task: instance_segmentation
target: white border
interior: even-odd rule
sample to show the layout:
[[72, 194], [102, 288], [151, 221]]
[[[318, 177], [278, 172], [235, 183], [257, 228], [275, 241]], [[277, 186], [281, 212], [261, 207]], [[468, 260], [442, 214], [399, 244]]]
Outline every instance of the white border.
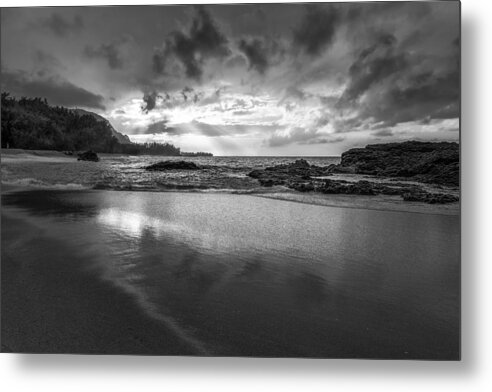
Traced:
[[[491, 2], [482, 0], [462, 0], [462, 13], [462, 198], [463, 361], [459, 362], [430, 362], [331, 360], [196, 358], [172, 357], [125, 357], [30, 355], [0, 354], [0, 384], [4, 391], [100, 391], [143, 391], [156, 389], [174, 391], [313, 391], [331, 388], [335, 391], [412, 391], [492, 391], [492, 257], [488, 244], [492, 242], [491, 186], [492, 134], [490, 100], [492, 64], [491, 45], [492, 39]], [[96, 1], [82, 1], [2, 0], [1, 6], [80, 5], [100, 4]], [[104, 1], [104, 4], [159, 4], [163, 1]], [[182, 1], [179, 3], [208, 3], [205, 1]]]

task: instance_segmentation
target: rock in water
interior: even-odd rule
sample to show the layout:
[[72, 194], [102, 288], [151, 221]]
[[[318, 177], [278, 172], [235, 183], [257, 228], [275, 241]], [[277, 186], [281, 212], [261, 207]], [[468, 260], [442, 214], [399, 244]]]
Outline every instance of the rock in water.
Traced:
[[78, 155], [78, 159], [76, 160], [90, 161], [97, 162], [99, 161], [99, 157], [98, 156], [94, 151], [90, 150], [87, 151], [79, 154]]
[[304, 159], [299, 159], [294, 162], [295, 163], [290, 164], [291, 167], [296, 167], [309, 168], [310, 166], [310, 164]]
[[[311, 177], [330, 175], [328, 172], [328, 167], [322, 167], [311, 165], [304, 159], [299, 159], [292, 163], [273, 166], [251, 171], [247, 176], [257, 179], [262, 186], [285, 185], [287, 186], [292, 185], [295, 187], [302, 183], [311, 180]], [[311, 188], [310, 186], [306, 187], [298, 186], [302, 191], [306, 191]]]
[[177, 161], [169, 160], [167, 161], [162, 161], [145, 167], [146, 170], [153, 171], [179, 170], [200, 170], [201, 168], [193, 162], [187, 161]]
[[459, 144], [449, 142], [428, 142], [406, 141], [408, 142], [369, 145], [364, 148], [354, 148], [343, 153], [341, 157], [341, 163], [332, 169], [333, 172], [351, 173], [373, 175], [387, 177], [396, 177], [408, 179], [420, 182], [432, 183], [451, 186], [459, 186]]
[[[458, 197], [451, 194], [427, 192], [421, 185], [401, 182], [374, 182], [365, 180], [351, 181], [340, 179], [332, 179], [324, 178], [334, 171], [348, 173], [361, 173], [361, 170], [377, 170], [372, 168], [368, 169], [370, 165], [377, 168], [381, 159], [373, 159], [374, 155], [369, 146], [364, 149], [357, 149], [349, 150], [349, 154], [345, 156], [345, 163], [349, 166], [333, 165], [322, 167], [311, 165], [303, 159], [297, 160], [292, 163], [273, 166], [251, 171], [248, 176], [257, 179], [262, 186], [269, 187], [280, 185], [301, 192], [318, 192], [328, 194], [363, 195], [369, 196], [382, 195], [400, 196], [406, 201], [415, 201], [433, 204], [440, 204], [453, 203], [459, 201]], [[420, 170], [428, 175], [420, 178], [416, 174], [411, 179], [426, 179], [430, 182], [436, 182], [433, 176], [436, 172], [443, 184], [453, 184], [453, 175], [448, 178], [447, 174], [452, 172], [452, 166], [446, 167], [446, 156], [450, 156], [450, 162], [454, 162], [453, 147], [434, 153], [442, 158], [438, 159], [433, 155], [420, 164], [434, 165], [432, 169], [427, 171]], [[398, 175], [404, 177], [404, 173], [413, 173], [418, 170], [403, 166], [410, 161], [408, 157], [400, 161], [397, 156], [389, 157], [388, 154], [382, 153], [394, 168], [399, 165], [403, 167], [398, 170]], [[419, 151], [427, 149], [432, 152], [436, 148], [421, 146]], [[363, 156], [364, 158], [360, 161], [353, 157]], [[372, 174], [384, 175], [376, 171]], [[433, 145], [441, 143], [422, 143]], [[364, 166], [357, 166], [362, 161]], [[395, 143], [392, 145], [399, 145], [405, 143]], [[396, 150], [402, 150], [399, 146]], [[446, 145], [454, 143], [443, 143]]]

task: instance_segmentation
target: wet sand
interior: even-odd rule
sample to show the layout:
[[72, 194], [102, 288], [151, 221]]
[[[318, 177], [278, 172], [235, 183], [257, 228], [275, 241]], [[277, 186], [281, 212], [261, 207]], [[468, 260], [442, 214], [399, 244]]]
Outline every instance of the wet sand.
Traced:
[[2, 315], [1, 336], [2, 352], [33, 353], [119, 354], [164, 355], [194, 355], [202, 353], [183, 341], [164, 325], [153, 319], [139, 308], [134, 298], [100, 279], [96, 274], [85, 267], [87, 262], [82, 256], [73, 253], [65, 246], [62, 238], [58, 240], [46, 236], [44, 230], [23, 217], [2, 213], [1, 303]]
[[24, 191], [4, 193], [2, 204], [2, 350], [18, 352], [189, 355], [426, 359], [459, 359], [459, 217], [320, 206], [241, 195], [211, 194], [86, 191]]

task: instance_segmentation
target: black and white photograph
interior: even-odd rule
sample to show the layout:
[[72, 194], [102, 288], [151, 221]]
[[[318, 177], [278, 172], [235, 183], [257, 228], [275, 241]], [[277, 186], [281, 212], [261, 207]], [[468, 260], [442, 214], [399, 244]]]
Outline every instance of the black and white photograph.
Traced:
[[461, 189], [460, 185], [461, 87], [461, 4], [456, 1], [393, 1], [253, 4], [185, 4], [1, 8], [1, 351], [5, 353], [220, 357], [412, 360], [459, 361], [461, 357]]

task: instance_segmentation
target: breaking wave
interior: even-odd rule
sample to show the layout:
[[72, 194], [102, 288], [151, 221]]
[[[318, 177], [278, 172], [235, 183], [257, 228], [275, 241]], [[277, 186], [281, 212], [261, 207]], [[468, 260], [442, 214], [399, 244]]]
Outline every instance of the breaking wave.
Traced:
[[81, 184], [75, 183], [49, 183], [33, 178], [22, 178], [18, 179], [2, 180], [2, 185], [20, 187], [26, 187], [40, 189], [46, 189], [69, 190], [79, 190], [90, 189], [90, 187], [85, 186]]

